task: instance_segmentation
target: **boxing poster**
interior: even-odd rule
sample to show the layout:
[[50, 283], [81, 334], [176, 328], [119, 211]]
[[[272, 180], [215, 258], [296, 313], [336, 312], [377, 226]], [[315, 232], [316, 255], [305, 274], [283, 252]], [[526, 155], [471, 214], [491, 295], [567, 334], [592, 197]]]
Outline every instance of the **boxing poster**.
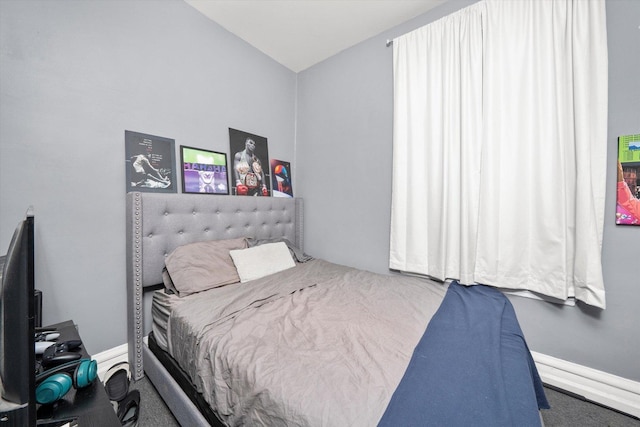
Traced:
[[618, 152], [616, 194], [616, 224], [623, 225], [640, 225], [640, 134], [621, 136], [618, 139]]
[[269, 165], [267, 138], [241, 131], [229, 128], [230, 146], [232, 169], [231, 174], [232, 190], [232, 194], [242, 196], [261, 196], [263, 197], [271, 195], [271, 179]]
[[192, 147], [180, 146], [181, 150], [182, 180], [182, 189], [183, 193], [222, 194], [229, 194], [227, 167], [227, 157], [225, 153], [216, 152]]
[[290, 164], [291, 163], [279, 160], [273, 159], [271, 161], [272, 187], [272, 197], [293, 197], [292, 182], [291, 169]]
[[172, 139], [125, 130], [126, 192], [134, 191], [176, 193], [175, 155], [175, 141]]

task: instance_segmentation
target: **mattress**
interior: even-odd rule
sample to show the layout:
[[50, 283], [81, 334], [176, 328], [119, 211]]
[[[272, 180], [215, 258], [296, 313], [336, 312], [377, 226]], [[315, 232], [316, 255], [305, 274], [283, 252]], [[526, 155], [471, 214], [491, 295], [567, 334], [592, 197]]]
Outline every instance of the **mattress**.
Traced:
[[436, 313], [447, 291], [447, 285], [416, 277], [380, 275], [315, 259], [279, 273], [249, 282], [229, 285], [181, 298], [158, 291], [153, 298], [153, 331], [159, 346], [165, 349], [187, 374], [194, 386], [227, 425], [338, 426], [372, 426], [378, 423], [402, 377], [431, 317]]

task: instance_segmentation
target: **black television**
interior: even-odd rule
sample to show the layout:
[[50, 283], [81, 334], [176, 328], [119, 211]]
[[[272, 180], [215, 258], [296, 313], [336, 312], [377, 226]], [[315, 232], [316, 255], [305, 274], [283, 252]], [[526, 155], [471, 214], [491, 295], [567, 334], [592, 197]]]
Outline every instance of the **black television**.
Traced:
[[35, 388], [34, 307], [34, 213], [29, 209], [24, 220], [19, 223], [15, 231], [6, 255], [0, 258], [1, 271], [0, 310], [0, 426], [36, 426]]

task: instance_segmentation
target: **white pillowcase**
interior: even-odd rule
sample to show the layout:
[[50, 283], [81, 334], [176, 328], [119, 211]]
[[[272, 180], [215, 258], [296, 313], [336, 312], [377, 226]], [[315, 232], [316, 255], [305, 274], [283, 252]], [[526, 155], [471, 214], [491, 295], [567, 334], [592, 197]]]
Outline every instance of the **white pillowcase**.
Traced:
[[288, 248], [284, 242], [265, 244], [245, 249], [234, 250], [228, 251], [236, 267], [241, 282], [245, 282], [256, 279], [294, 267], [295, 263], [290, 253]]

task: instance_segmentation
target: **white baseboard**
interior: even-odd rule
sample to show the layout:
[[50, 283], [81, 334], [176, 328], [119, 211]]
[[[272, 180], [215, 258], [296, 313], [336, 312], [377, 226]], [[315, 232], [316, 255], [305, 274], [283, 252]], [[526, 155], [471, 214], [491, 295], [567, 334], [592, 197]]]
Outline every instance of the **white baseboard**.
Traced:
[[[128, 344], [125, 343], [92, 356], [92, 359], [97, 361], [98, 367], [98, 377], [102, 382], [104, 375], [109, 368], [117, 363], [124, 362], [128, 362]], [[148, 341], [148, 336], [143, 336], [143, 341], [146, 345]]]
[[590, 368], [539, 353], [531, 352], [543, 382], [583, 397], [588, 400], [617, 410], [636, 417], [640, 417], [640, 383]]
[[[640, 417], [640, 383], [580, 365], [532, 351], [531, 353], [543, 382], [558, 388], [581, 396], [590, 401], [609, 407], [636, 417]], [[128, 360], [127, 345], [126, 343], [92, 356], [98, 364], [98, 375], [101, 380], [106, 372], [114, 364]]]
[[97, 354], [92, 356], [92, 359], [96, 361], [98, 365], [98, 378], [102, 381], [107, 370], [112, 366], [117, 363], [124, 362], [128, 361], [128, 346], [126, 343], [119, 346], [109, 349]]

